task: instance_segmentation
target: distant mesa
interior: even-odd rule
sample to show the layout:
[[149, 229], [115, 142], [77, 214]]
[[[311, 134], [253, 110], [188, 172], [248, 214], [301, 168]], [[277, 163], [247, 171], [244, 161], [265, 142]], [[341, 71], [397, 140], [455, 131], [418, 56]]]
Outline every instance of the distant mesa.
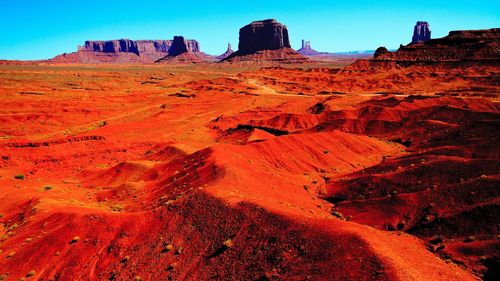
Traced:
[[216, 57], [218, 60], [222, 60], [228, 57], [232, 54], [234, 53], [234, 52], [230, 43], [228, 43], [228, 47], [225, 53], [222, 54]]
[[417, 21], [417, 22], [414, 28], [414, 31], [411, 44], [412, 43], [413, 44], [421, 42], [426, 42], [430, 40], [431, 40], [431, 33], [429, 23], [425, 21]]
[[238, 50], [223, 60], [226, 61], [232, 62], [243, 61], [250, 61], [257, 62], [262, 61], [286, 63], [299, 63], [308, 61], [309, 60], [291, 48], [287, 27], [274, 19], [267, 19], [269, 20], [255, 21], [241, 28], [239, 32], [239, 41]]
[[180, 55], [187, 52], [199, 52], [199, 46], [197, 41], [191, 40], [189, 42], [182, 36], [174, 36], [173, 42], [168, 51], [168, 56], [175, 56]]
[[296, 51], [300, 54], [306, 56], [316, 56], [324, 54], [328, 54], [326, 53], [321, 53], [311, 48], [310, 41], [308, 41], [302, 40], [302, 45], [300, 49]]
[[166, 56], [156, 61], [156, 63], [179, 63], [183, 64], [188, 63], [200, 63], [207, 62], [209, 56], [201, 52], [199, 47], [199, 43], [195, 40], [187, 40], [182, 36], [175, 36]]
[[130, 63], [153, 63], [168, 56], [177, 56], [185, 52], [195, 54], [196, 58], [192, 60], [188, 59], [187, 61], [194, 61], [198, 62], [204, 58], [209, 59], [211, 58], [200, 51], [199, 43], [195, 40], [184, 40], [184, 37], [177, 38], [177, 36], [172, 40], [134, 40], [124, 39], [101, 41], [85, 41], [84, 46], [78, 46], [78, 51], [76, 52], [59, 55], [50, 60], [51, 62], [72, 63]]

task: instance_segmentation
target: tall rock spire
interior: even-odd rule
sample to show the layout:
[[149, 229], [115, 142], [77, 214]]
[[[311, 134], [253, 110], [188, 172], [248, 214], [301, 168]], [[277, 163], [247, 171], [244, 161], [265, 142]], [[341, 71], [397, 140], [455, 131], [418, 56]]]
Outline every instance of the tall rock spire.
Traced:
[[429, 23], [425, 21], [418, 21], [415, 26], [413, 35], [412, 40], [412, 44], [420, 42], [425, 42], [430, 40], [431, 38], [431, 33], [429, 25]]

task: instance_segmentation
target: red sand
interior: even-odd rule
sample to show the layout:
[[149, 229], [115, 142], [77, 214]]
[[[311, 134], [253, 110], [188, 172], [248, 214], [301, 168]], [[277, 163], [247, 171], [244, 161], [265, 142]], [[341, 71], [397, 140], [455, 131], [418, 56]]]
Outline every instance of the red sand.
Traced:
[[[3, 192], [0, 196], [0, 275], [9, 280], [130, 280], [136, 277], [146, 280], [473, 280], [491, 269], [488, 264], [498, 253], [498, 137], [499, 107], [494, 93], [498, 93], [497, 69], [477, 67], [449, 70], [421, 68], [391, 69], [383, 72], [300, 67], [293, 69], [240, 67], [236, 64], [173, 67], [147, 66], [0, 66], [0, 186]], [[474, 242], [461, 242], [472, 235]], [[436, 235], [443, 236], [436, 244]]]

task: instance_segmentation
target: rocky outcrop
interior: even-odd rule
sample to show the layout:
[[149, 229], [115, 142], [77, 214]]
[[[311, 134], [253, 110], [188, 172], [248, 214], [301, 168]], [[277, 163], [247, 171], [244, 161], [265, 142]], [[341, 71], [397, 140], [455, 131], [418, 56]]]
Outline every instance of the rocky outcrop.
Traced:
[[73, 53], [67, 53], [57, 56], [49, 61], [51, 62], [76, 63], [152, 63], [171, 54], [178, 55], [186, 51], [203, 56], [200, 50], [199, 43], [195, 40], [186, 40], [182, 37], [176, 37], [172, 40], [135, 40], [125, 39], [101, 41], [85, 41], [84, 46], [78, 46], [78, 51]]
[[235, 62], [245, 61], [254, 62], [267, 62], [290, 63], [295, 63], [306, 62], [307, 58], [301, 55], [291, 48], [289, 38], [287, 27], [273, 19], [267, 19], [269, 20], [255, 21], [241, 28], [239, 32], [239, 40], [238, 51], [227, 57], [224, 61]]
[[182, 64], [191, 63], [202, 63], [207, 61], [208, 56], [200, 51], [199, 45], [197, 41], [193, 40], [187, 40], [182, 36], [175, 36], [170, 47], [166, 56], [156, 61], [156, 63], [178, 63]]
[[329, 53], [325, 53], [319, 52], [311, 48], [310, 41], [308, 41], [302, 40], [302, 47], [298, 50], [296, 51], [300, 54], [306, 56], [314, 56], [325, 55]]
[[288, 31], [286, 26], [278, 22], [274, 19], [267, 19], [269, 20], [255, 21], [247, 25], [240, 29], [238, 51], [244, 54], [251, 54], [263, 50], [274, 50], [291, 47], [289, 40]]
[[385, 47], [380, 47], [378, 48], [377, 48], [374, 54], [374, 58], [377, 58], [387, 53], [389, 53], [388, 49]]
[[235, 52], [232, 49], [232, 47], [230, 43], [228, 43], [228, 47], [225, 53], [221, 54], [222, 55], [217, 56], [217, 60], [219, 60], [219, 61], [224, 59], [228, 57]]
[[428, 22], [424, 21], [418, 21], [415, 26], [413, 35], [412, 40], [412, 44], [420, 42], [426, 42], [430, 40], [431, 40], [431, 33], [430, 28]]
[[275, 64], [298, 64], [302, 63], [309, 62], [308, 58], [305, 57], [298, 53], [294, 50], [290, 48], [283, 48], [276, 50], [265, 50], [259, 51], [255, 53], [246, 55], [238, 56], [236, 52], [223, 61], [226, 62], [231, 62], [235, 63], [240, 62], [252, 64], [272, 63]]
[[396, 62], [402, 65], [406, 64], [419, 63], [463, 62], [486, 63], [500, 64], [500, 28], [493, 28], [495, 29], [479, 30], [451, 31], [448, 36], [423, 42], [401, 46], [396, 52], [390, 52], [385, 49], [379, 48], [375, 54], [373, 61], [391, 61]]
[[[192, 51], [189, 47], [188, 49], [188, 44], [184, 37], [180, 36], [174, 36], [174, 38], [172, 44], [168, 50], [168, 56], [176, 56], [189, 51], [193, 52]], [[196, 48], [198, 51], [198, 46], [196, 41]]]

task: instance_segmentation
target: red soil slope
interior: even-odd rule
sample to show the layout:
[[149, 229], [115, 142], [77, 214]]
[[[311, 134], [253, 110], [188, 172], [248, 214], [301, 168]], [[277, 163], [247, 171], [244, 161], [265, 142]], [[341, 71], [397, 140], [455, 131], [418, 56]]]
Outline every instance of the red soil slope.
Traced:
[[[414, 69], [370, 73], [352, 70], [270, 68], [245, 71], [238, 65], [159, 68], [161, 67], [7, 66], [0, 68], [1, 119], [0, 126], [0, 226], [0, 275], [7, 280], [187, 280], [477, 280], [478, 276], [491, 274], [499, 246], [496, 237], [498, 221], [498, 158], [496, 147], [499, 109], [495, 99], [486, 97], [499, 88], [490, 76], [497, 70], [477, 67], [448, 72], [429, 68], [413, 86], [396, 77], [407, 77]], [[373, 94], [391, 89], [405, 94]], [[460, 88], [460, 98], [448, 94]]]

